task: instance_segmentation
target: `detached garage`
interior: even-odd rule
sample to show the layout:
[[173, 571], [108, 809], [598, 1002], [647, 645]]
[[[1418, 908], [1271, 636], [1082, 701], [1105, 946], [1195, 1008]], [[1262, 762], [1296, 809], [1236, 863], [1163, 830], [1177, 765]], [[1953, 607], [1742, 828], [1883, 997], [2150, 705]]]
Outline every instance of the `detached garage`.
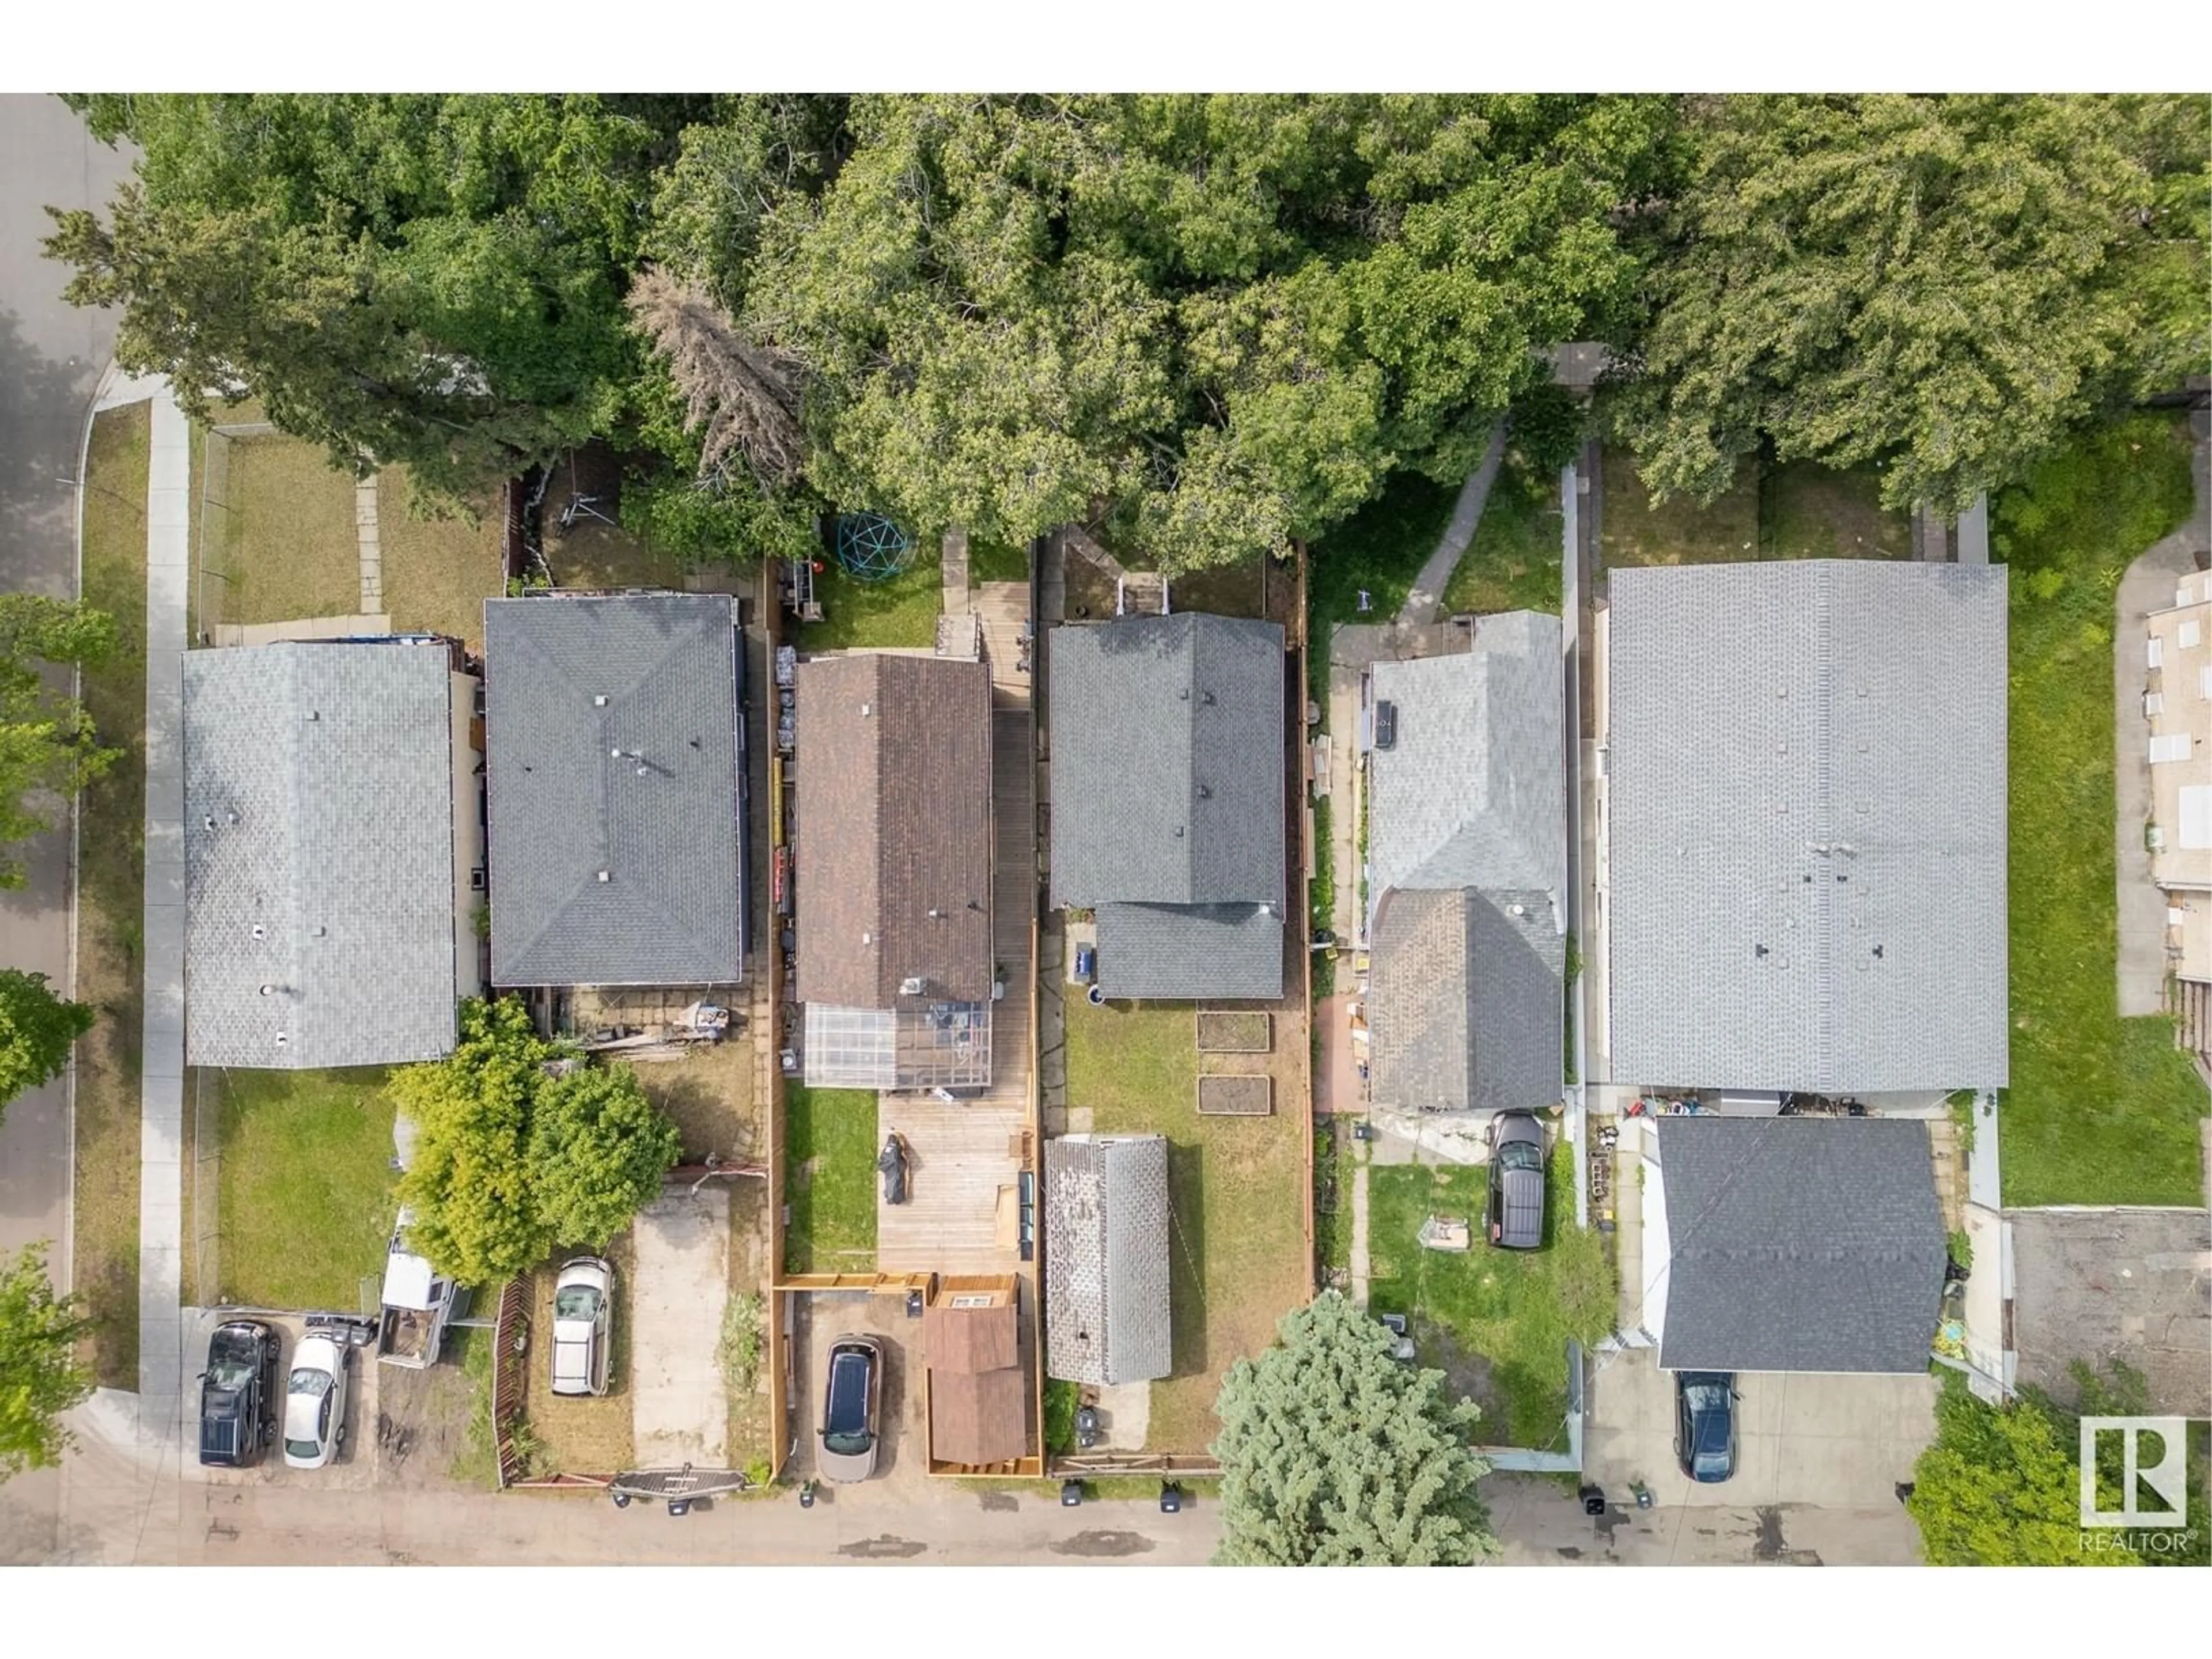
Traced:
[[1735, 1118], [1685, 1115], [1657, 1120], [1657, 1182], [1647, 1178], [1644, 1251], [1662, 1370], [1803, 1373], [1925, 1373], [1937, 1320], [1948, 1247], [1939, 1212], [1928, 1125], [1914, 1119]]

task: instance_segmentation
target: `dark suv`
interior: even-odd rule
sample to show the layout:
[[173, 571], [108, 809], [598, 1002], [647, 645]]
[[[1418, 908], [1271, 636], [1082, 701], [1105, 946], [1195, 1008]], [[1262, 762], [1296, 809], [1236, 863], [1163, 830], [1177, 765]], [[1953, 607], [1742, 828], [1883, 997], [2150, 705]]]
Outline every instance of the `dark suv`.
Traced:
[[1541, 1122], [1532, 1111], [1516, 1110], [1499, 1113], [1492, 1122], [1486, 1236], [1492, 1244], [1509, 1249], [1532, 1249], [1540, 1247], [1543, 1239], [1546, 1171], [1546, 1135]]
[[276, 1331], [258, 1321], [240, 1320], [221, 1324], [210, 1336], [206, 1368], [201, 1374], [199, 1462], [206, 1467], [238, 1468], [256, 1464], [274, 1437], [280, 1343]]
[[1680, 1470], [1693, 1482], [1711, 1484], [1726, 1481], [1735, 1472], [1737, 1453], [1735, 1374], [1684, 1370], [1676, 1374], [1677, 1413], [1675, 1447]]

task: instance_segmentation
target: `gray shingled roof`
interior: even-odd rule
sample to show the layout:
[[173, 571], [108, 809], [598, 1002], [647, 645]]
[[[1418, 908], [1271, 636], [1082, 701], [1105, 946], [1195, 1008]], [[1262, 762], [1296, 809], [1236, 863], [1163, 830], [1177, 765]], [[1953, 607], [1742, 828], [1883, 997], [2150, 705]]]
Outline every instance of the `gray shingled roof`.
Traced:
[[1611, 1050], [1615, 1079], [1646, 1085], [1857, 1093], [2005, 1084], [2008, 1075], [2006, 884], [2006, 569], [1848, 560], [1621, 569], [1611, 574], [1609, 694]]
[[1667, 1370], [1918, 1373], [1928, 1367], [1948, 1246], [1938, 1209], [1928, 1124], [1918, 1120], [1666, 1116], [1656, 1124], [1668, 1246], [1660, 1364]]
[[1376, 908], [1370, 927], [1373, 1099], [1397, 1109], [1439, 1111], [1546, 1106], [1562, 1092], [1566, 861], [1561, 629], [1556, 617], [1516, 611], [1479, 618], [1469, 653], [1373, 665], [1373, 696], [1396, 706], [1395, 744], [1369, 752], [1370, 888]]
[[1053, 629], [1049, 666], [1053, 783], [1052, 878], [1055, 904], [1283, 902], [1285, 880], [1284, 632], [1277, 623], [1192, 612]]
[[1258, 905], [1164, 905], [1115, 903], [1097, 908], [1097, 981], [1109, 998], [1120, 1000], [1273, 1000], [1283, 995], [1284, 922], [1278, 910]]
[[1054, 1378], [1102, 1385], [1156, 1380], [1172, 1370], [1169, 1239], [1171, 1226], [1167, 1141], [1159, 1135], [1125, 1137], [1077, 1135], [1047, 1139], [1044, 1163], [1047, 1374]]
[[1563, 1079], [1565, 941], [1547, 893], [1489, 894], [1470, 888], [1433, 892], [1401, 890], [1389, 896], [1374, 927], [1369, 1000], [1372, 1098], [1376, 1104], [1408, 1111], [1459, 1111], [1547, 1107], [1560, 1099]]
[[457, 988], [451, 655], [444, 643], [284, 643], [187, 653], [184, 663], [186, 1060], [192, 1065], [295, 1068], [400, 1063], [438, 1058], [455, 1042]]
[[650, 594], [495, 599], [486, 601], [487, 716], [493, 980], [497, 985], [727, 984], [741, 975], [734, 618], [732, 600], [720, 595]]

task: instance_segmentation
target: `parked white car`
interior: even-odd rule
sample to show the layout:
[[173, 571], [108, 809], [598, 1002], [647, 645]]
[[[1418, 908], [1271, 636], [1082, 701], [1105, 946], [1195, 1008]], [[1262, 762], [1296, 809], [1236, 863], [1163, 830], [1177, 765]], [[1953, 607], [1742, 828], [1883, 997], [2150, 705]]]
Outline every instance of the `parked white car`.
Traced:
[[556, 1282], [554, 1300], [551, 1388], [556, 1395], [599, 1395], [607, 1393], [609, 1380], [613, 1277], [612, 1264], [599, 1257], [575, 1257], [562, 1266]]
[[332, 1462], [345, 1442], [349, 1376], [352, 1360], [352, 1348], [312, 1331], [295, 1346], [283, 1407], [283, 1428], [284, 1462], [289, 1468], [320, 1469]]

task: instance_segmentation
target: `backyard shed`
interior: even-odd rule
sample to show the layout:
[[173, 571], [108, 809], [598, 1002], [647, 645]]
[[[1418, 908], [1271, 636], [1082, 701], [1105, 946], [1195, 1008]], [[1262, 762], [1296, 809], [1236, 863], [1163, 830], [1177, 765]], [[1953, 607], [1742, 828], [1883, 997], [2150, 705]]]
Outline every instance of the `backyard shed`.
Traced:
[[1080, 1134], [1048, 1139], [1044, 1159], [1047, 1375], [1099, 1386], [1155, 1380], [1172, 1371], [1169, 1240], [1172, 1221], [1168, 1177], [1168, 1143], [1164, 1136], [1107, 1136]]
[[997, 1472], [1030, 1455], [1029, 1374], [1022, 1365], [1018, 1282], [1012, 1274], [994, 1277], [957, 1277], [943, 1279], [923, 1318], [923, 1346], [927, 1358], [928, 1463], [933, 1474]]
[[499, 986], [705, 986], [738, 981], [743, 966], [743, 729], [737, 702], [738, 636], [733, 601], [723, 595], [648, 592], [492, 599], [485, 603], [493, 981]]
[[453, 1049], [459, 1000], [482, 988], [474, 912], [483, 877], [472, 678], [460, 672], [458, 649], [442, 639], [288, 642], [188, 652], [183, 662], [185, 1059], [191, 1066], [291, 1068], [393, 1064], [434, 1060]]

